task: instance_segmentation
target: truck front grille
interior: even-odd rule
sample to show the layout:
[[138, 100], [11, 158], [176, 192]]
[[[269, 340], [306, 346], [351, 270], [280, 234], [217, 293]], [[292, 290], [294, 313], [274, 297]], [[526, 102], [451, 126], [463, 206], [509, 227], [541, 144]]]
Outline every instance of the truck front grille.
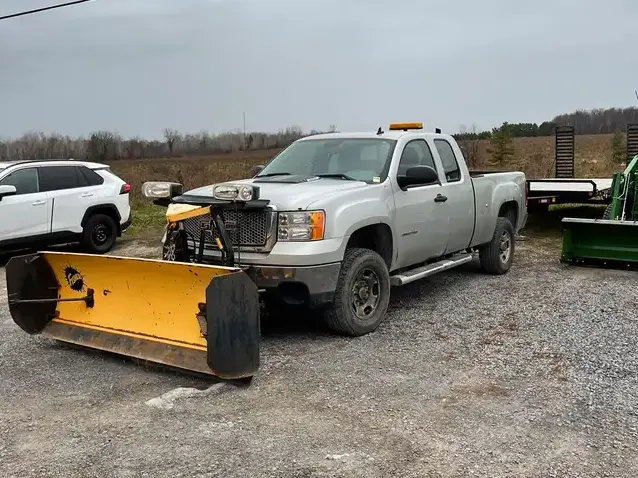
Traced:
[[[267, 240], [271, 214], [269, 211], [235, 211], [230, 210], [222, 212], [222, 217], [229, 236], [234, 246], [245, 247], [265, 247]], [[205, 244], [207, 248], [218, 249], [214, 239], [219, 236], [216, 226], [210, 215], [200, 217], [185, 219], [183, 223], [184, 228], [188, 235], [190, 241], [198, 244], [202, 229], [205, 229]]]

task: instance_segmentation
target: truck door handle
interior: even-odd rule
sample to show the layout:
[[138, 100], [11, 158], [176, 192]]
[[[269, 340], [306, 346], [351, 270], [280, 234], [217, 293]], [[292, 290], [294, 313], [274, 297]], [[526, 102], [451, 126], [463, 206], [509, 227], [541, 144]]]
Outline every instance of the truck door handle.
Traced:
[[81, 197], [85, 198], [86, 197], [91, 197], [95, 194], [91, 193], [85, 193], [81, 194]]
[[434, 200], [436, 202], [443, 202], [447, 201], [448, 198], [447, 197], [440, 194], [437, 194], [437, 195]]
[[31, 204], [34, 206], [44, 205], [47, 202], [44, 200], [39, 200], [34, 202]]

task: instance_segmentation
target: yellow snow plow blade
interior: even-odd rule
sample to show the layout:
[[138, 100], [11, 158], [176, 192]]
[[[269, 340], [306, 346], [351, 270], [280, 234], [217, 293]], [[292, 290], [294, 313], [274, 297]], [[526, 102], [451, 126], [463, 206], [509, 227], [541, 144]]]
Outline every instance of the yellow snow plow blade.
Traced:
[[10, 312], [15, 323], [29, 334], [39, 334], [62, 341], [226, 379], [251, 378], [259, 367], [260, 327], [258, 291], [254, 283], [242, 269], [144, 259], [69, 253], [40, 252], [12, 258], [6, 266], [6, 274]]

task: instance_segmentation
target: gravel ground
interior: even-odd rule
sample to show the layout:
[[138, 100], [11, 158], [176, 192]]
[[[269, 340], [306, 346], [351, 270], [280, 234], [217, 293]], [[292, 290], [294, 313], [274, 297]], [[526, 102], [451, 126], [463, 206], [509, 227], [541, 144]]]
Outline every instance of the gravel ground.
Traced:
[[[357, 339], [334, 338], [319, 325], [292, 319], [265, 326], [261, 370], [249, 387], [209, 383], [190, 377], [148, 369], [112, 356], [73, 350], [21, 332], [8, 315], [4, 277], [0, 281], [0, 464], [1, 476], [129, 477], [138, 476], [302, 477], [475, 476], [638, 476], [638, 320], [636, 312], [636, 272], [568, 268], [557, 263], [558, 250], [532, 240], [519, 243], [516, 264], [507, 276], [483, 276], [474, 264], [395, 290], [387, 320], [377, 332]], [[154, 246], [129, 248], [121, 252], [147, 255], [155, 253]]]

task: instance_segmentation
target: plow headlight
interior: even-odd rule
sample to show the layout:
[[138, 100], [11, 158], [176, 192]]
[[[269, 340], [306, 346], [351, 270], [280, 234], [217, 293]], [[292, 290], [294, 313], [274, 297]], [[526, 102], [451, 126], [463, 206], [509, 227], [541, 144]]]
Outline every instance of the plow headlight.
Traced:
[[220, 200], [227, 200], [234, 201], [236, 200], [246, 202], [257, 199], [259, 195], [259, 189], [251, 185], [243, 184], [221, 184], [214, 187], [213, 194], [214, 198]]
[[169, 199], [175, 196], [183, 194], [182, 193], [183, 186], [179, 183], [166, 182], [154, 181], [142, 183], [142, 192], [145, 197], [155, 199]]
[[278, 241], [307, 241], [322, 240], [324, 236], [325, 220], [325, 215], [324, 211], [319, 210], [315, 211], [278, 212]]

